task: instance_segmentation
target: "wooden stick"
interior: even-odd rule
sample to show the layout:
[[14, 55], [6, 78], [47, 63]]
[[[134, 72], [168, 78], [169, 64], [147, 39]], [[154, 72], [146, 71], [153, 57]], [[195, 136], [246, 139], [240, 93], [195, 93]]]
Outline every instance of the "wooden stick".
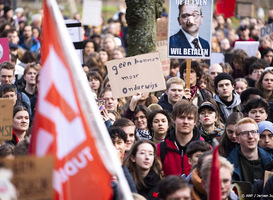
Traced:
[[190, 81], [191, 67], [191, 59], [186, 59], [186, 88], [189, 89], [190, 89]]

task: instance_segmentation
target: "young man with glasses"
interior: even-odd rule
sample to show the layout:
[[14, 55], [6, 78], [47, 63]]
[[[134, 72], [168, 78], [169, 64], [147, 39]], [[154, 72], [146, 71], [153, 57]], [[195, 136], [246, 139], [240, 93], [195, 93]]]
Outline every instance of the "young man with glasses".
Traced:
[[258, 146], [259, 139], [258, 126], [256, 122], [252, 119], [247, 117], [242, 119], [235, 125], [235, 129], [237, 140], [240, 146], [234, 149], [229, 155], [228, 159], [234, 166], [234, 172], [232, 178], [235, 181], [247, 181], [253, 184], [257, 181], [262, 180], [264, 176], [265, 166], [272, 161], [271, 155]]
[[202, 23], [203, 25], [203, 20], [204, 16], [202, 15], [202, 11], [199, 5], [195, 4], [186, 4], [184, 0], [181, 5], [178, 6], [179, 10], [179, 15], [177, 19], [179, 24], [181, 28], [176, 34], [170, 37], [169, 42], [169, 55], [178, 56], [198, 56], [209, 57], [210, 47], [208, 41], [204, 40], [203, 38], [199, 37], [199, 28]]

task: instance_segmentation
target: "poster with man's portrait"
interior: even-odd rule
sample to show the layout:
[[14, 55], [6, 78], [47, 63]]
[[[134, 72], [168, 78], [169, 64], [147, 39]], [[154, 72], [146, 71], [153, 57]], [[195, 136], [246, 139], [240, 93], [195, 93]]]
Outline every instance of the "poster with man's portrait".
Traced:
[[170, 0], [169, 11], [169, 18], [168, 41], [168, 57], [175, 58], [179, 58], [183, 59], [188, 58], [209, 59], [211, 55], [211, 38], [212, 22], [213, 4], [213, 0]]

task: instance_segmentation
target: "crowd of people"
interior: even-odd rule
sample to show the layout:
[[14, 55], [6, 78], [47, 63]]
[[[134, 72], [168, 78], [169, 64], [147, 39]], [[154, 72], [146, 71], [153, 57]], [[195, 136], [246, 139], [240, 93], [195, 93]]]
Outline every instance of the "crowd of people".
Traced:
[[[219, 145], [219, 152], [221, 191], [222, 200], [231, 200], [239, 199], [242, 193], [238, 189], [236, 195], [232, 190], [232, 182], [250, 182], [257, 199], [269, 199], [273, 191], [273, 178], [269, 178], [263, 186], [265, 170], [273, 171], [273, 36], [267, 36], [259, 39], [259, 29], [273, 22], [273, 9], [269, 9], [265, 20], [258, 18], [242, 18], [239, 25], [235, 28], [230, 19], [225, 19], [223, 15], [215, 15], [212, 22], [213, 26], [211, 46], [213, 52], [220, 52], [229, 57], [228, 62], [210, 65], [205, 60], [191, 59], [190, 88], [186, 88], [185, 84], [186, 76], [186, 61], [179, 59], [171, 59], [169, 75], [165, 77], [166, 83], [166, 90], [147, 93], [137, 92], [134, 96], [123, 98], [114, 98], [112, 92], [107, 72], [106, 61], [125, 58], [128, 47], [126, 16], [126, 8], [121, 8], [116, 14], [106, 22], [102, 19], [100, 26], [83, 26], [83, 63], [81, 67], [85, 73], [108, 131], [118, 155], [124, 173], [135, 199], [161, 199], [165, 200], [178, 199], [209, 199], [210, 172], [212, 165], [212, 150]], [[40, 51], [43, 42], [41, 36], [42, 13], [26, 17], [23, 8], [18, 8], [14, 11], [9, 7], [1, 4], [0, 37], [8, 37], [10, 52], [10, 60], [0, 64], [0, 76], [1, 84], [0, 97], [12, 99], [14, 107], [13, 114], [12, 141], [3, 141], [0, 147], [0, 156], [4, 158], [13, 158], [14, 156], [27, 155], [38, 92], [39, 92]], [[233, 49], [235, 41], [259, 41], [259, 49], [256, 57], [249, 57], [243, 49]], [[113, 176], [112, 185], [116, 199], [118, 194], [117, 189], [118, 180]], [[73, 19], [81, 20], [78, 12]], [[167, 18], [168, 14], [163, 12], [162, 17]]]

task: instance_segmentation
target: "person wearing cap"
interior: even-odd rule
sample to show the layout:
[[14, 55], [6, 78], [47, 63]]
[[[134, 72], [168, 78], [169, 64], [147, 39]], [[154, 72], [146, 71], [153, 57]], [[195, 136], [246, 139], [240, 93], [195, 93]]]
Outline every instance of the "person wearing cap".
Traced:
[[233, 112], [240, 112], [241, 110], [241, 103], [240, 96], [235, 92], [234, 91], [234, 82], [232, 77], [228, 74], [223, 72], [216, 76], [214, 81], [215, 89], [216, 95], [215, 93], [214, 99], [216, 102], [220, 110], [220, 116], [222, 121], [225, 122], [229, 115]]
[[[204, 101], [201, 105], [198, 110], [199, 123], [198, 127], [202, 137], [213, 147], [215, 147], [219, 144], [218, 140], [223, 133], [223, 127], [219, 120], [219, 113], [215, 106], [209, 101]], [[215, 101], [212, 98], [211, 101]]]
[[[199, 4], [195, 3], [191, 4], [186, 4], [184, 0], [178, 7], [179, 11], [179, 15], [177, 19], [179, 24], [181, 28], [176, 34], [172, 35], [169, 39], [169, 55], [174, 56], [197, 56], [210, 57], [210, 47], [208, 41], [207, 41], [199, 36], [199, 29], [203, 21], [204, 16], [202, 15], [202, 11]], [[184, 53], [187, 52], [187, 54]]]
[[246, 25], [241, 25], [239, 28], [239, 39], [234, 41], [232, 45], [233, 48], [235, 46], [235, 42], [240, 41], [255, 41], [255, 40], [249, 37], [250, 31], [248, 26]]
[[270, 153], [273, 153], [273, 123], [268, 121], [263, 121], [258, 124], [258, 131], [260, 135], [259, 146]]

